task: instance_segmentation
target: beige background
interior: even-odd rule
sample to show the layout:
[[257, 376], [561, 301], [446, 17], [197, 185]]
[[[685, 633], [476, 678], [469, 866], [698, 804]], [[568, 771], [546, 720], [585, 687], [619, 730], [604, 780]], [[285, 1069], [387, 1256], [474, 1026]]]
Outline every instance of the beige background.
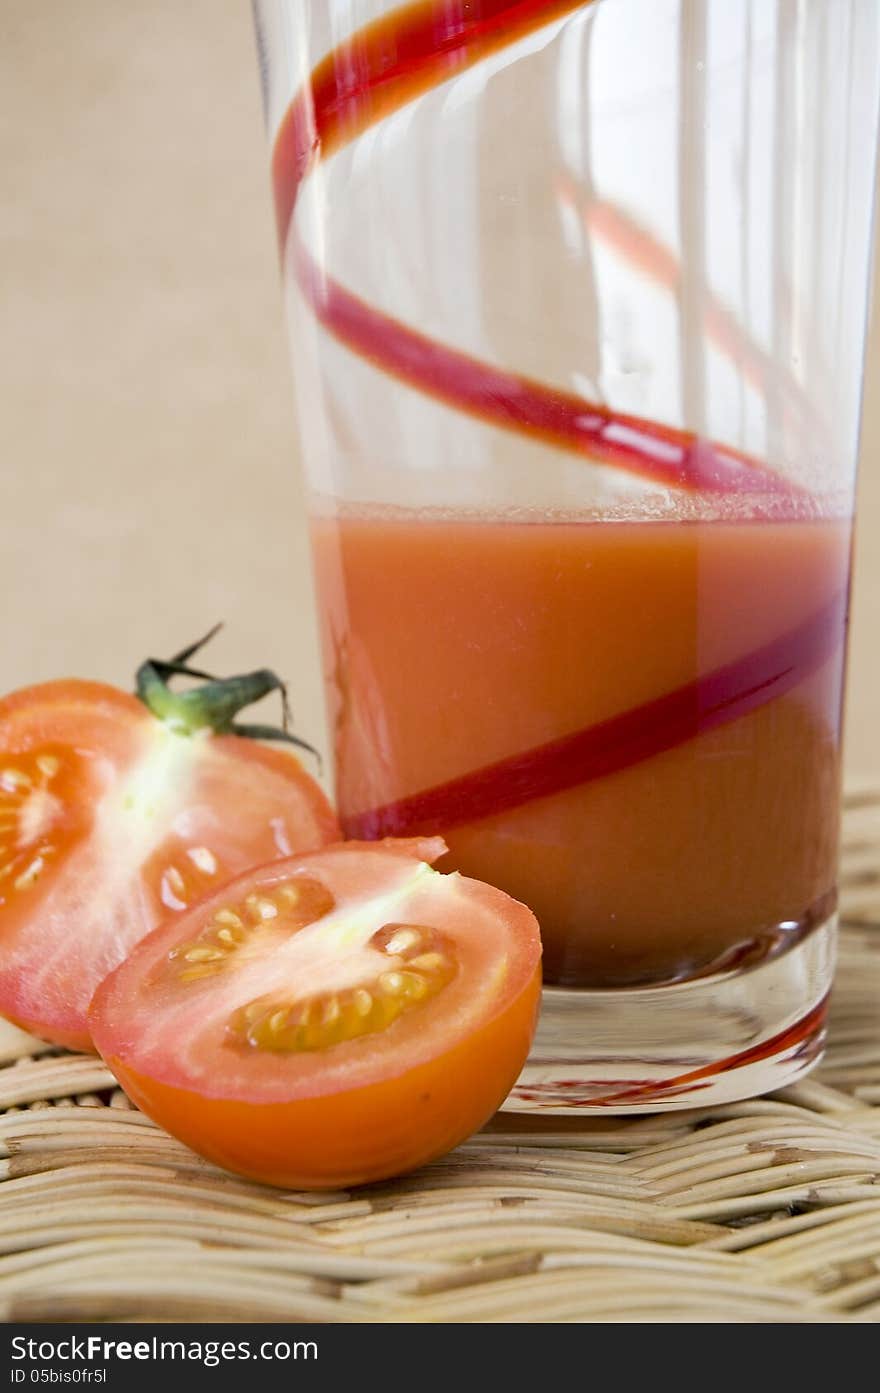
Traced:
[[[210, 657], [220, 670], [271, 664], [291, 680], [301, 733], [321, 740], [320, 693], [261, 115], [249, 6], [238, 0], [2, 0], [0, 7], [0, 160], [3, 170], [0, 367], [3, 462], [0, 489], [0, 590], [4, 606], [0, 690], [63, 674], [91, 675], [127, 685], [138, 660], [149, 652], [163, 655], [223, 617], [228, 624]], [[880, 340], [874, 335], [868, 373], [848, 734], [848, 766], [854, 775], [880, 774], [880, 732], [874, 719], [880, 680], [880, 556], [874, 540], [880, 523]]]

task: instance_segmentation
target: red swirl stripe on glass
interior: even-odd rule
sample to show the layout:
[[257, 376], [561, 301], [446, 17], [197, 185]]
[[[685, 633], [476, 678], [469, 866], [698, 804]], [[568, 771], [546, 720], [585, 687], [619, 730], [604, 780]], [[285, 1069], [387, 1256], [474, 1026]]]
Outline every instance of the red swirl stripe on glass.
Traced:
[[[672, 427], [613, 411], [576, 394], [487, 363], [430, 338], [367, 303], [326, 274], [297, 237], [292, 248], [299, 286], [320, 323], [338, 340], [379, 368], [455, 409], [605, 465], [624, 469], [668, 486], [719, 494], [748, 493], [790, 498], [800, 490], [751, 457]], [[280, 243], [286, 246], [298, 193], [307, 174], [322, 161], [393, 111], [495, 51], [534, 30], [585, 7], [579, 0], [423, 0], [400, 8], [357, 31], [322, 60], [288, 110], [276, 137], [272, 169]]]
[[618, 1106], [623, 1103], [644, 1104], [698, 1092], [710, 1086], [718, 1077], [766, 1060], [781, 1062], [781, 1056], [809, 1060], [819, 1058], [824, 1047], [830, 997], [827, 993], [806, 1015], [767, 1040], [714, 1062], [661, 1081], [635, 1082], [616, 1090], [604, 1084], [597, 1085], [595, 1094], [583, 1095], [590, 1086], [579, 1079], [569, 1084], [556, 1080], [551, 1084], [516, 1085], [512, 1095], [522, 1101], [541, 1104], [545, 1097], [554, 1102], [562, 1100], [568, 1109]]
[[847, 627], [847, 595], [843, 591], [800, 625], [738, 659], [646, 703], [604, 721], [394, 802], [342, 818], [344, 836], [365, 839], [441, 832], [607, 776], [659, 754], [716, 727], [736, 719], [794, 689], [838, 651]]

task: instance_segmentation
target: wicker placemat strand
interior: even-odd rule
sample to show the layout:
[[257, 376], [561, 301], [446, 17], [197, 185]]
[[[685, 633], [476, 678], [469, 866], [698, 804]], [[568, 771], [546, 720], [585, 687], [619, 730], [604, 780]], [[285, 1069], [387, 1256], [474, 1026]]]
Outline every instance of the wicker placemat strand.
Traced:
[[51, 1050], [8, 1026], [0, 1034], [0, 1317], [7, 1321], [104, 1319], [370, 1321], [681, 1321], [866, 1322], [880, 1320], [880, 791], [851, 791], [845, 813], [842, 944], [827, 1058], [814, 1075], [778, 1095], [737, 1105], [638, 1118], [566, 1119], [550, 1124], [504, 1114], [454, 1154], [403, 1180], [348, 1194], [288, 1194], [240, 1181], [203, 1162], [133, 1109], [100, 1062]]

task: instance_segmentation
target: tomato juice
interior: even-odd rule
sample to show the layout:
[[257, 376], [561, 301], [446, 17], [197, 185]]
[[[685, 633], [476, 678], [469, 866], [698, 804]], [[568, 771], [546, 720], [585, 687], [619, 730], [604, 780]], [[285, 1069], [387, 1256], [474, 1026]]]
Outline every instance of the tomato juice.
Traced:
[[830, 519], [669, 521], [490, 520], [388, 511], [316, 518], [313, 533], [340, 817], [346, 835], [364, 837], [442, 832], [452, 850], [441, 866], [490, 881], [533, 908], [542, 927], [546, 981], [598, 988], [654, 984], [718, 971], [778, 952], [827, 917], [833, 907], [839, 808], [840, 724], [850, 548], [850, 523]]

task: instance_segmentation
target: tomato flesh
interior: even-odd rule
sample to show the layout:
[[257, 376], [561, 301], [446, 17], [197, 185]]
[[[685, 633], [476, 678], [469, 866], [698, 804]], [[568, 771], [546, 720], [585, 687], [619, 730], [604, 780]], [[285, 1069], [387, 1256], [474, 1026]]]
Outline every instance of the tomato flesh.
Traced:
[[337, 822], [322, 792], [293, 756], [234, 736], [215, 736], [205, 730], [189, 737], [171, 732], [134, 698], [101, 684], [63, 681], [29, 689], [0, 701], [0, 1012], [43, 1038], [77, 1049], [92, 1048], [85, 1014], [95, 986], [141, 937], [247, 866], [327, 843], [338, 836]]
[[245, 874], [144, 940], [96, 991], [89, 1020], [98, 1049], [134, 1101], [165, 1127], [211, 1160], [256, 1179], [299, 1188], [337, 1187], [396, 1175], [448, 1150], [488, 1119], [514, 1084], [531, 1044], [540, 990], [540, 937], [531, 911], [490, 886], [432, 870], [430, 863], [446, 850], [439, 838], [407, 842], [345, 843], [267, 865]]

